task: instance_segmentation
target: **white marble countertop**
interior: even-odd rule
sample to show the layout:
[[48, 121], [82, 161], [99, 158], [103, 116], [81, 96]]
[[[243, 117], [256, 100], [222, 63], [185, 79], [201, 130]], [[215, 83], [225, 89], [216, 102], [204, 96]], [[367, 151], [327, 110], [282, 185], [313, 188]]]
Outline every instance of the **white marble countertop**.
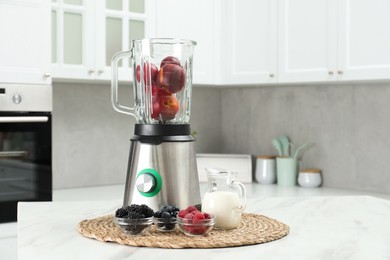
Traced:
[[[282, 239], [268, 243], [250, 246], [218, 249], [170, 249], [144, 248], [125, 246], [114, 243], [106, 243], [84, 237], [77, 232], [76, 226], [81, 220], [113, 213], [121, 204], [123, 189], [119, 186], [111, 190], [106, 200], [99, 200], [99, 196], [95, 196], [94, 192], [108, 191], [111, 189], [102, 187], [100, 191], [84, 189], [83, 196], [79, 195], [72, 197], [75, 192], [65, 190], [54, 197], [55, 202], [31, 202], [19, 203], [18, 214], [18, 259], [156, 259], [161, 256], [165, 259], [231, 259], [235, 258], [260, 259], [390, 259], [390, 201], [386, 200], [389, 194], [380, 194], [376, 197], [359, 195], [363, 193], [321, 188], [317, 189], [289, 188], [282, 188], [275, 185], [267, 186], [253, 184], [248, 187], [249, 200], [246, 211], [261, 214], [276, 219], [285, 223], [290, 226], [290, 234]], [[59, 201], [67, 197], [69, 201]]]

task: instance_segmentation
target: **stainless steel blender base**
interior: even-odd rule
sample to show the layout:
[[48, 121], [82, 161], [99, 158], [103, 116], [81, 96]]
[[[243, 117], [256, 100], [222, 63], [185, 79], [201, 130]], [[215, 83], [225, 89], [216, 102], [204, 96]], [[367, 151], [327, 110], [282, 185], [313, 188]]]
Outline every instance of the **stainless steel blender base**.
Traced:
[[194, 149], [194, 141], [176, 142], [163, 142], [157, 145], [146, 143], [142, 143], [137, 140], [132, 140], [130, 149], [129, 164], [127, 175], [123, 205], [124, 207], [131, 204], [146, 204], [154, 210], [158, 210], [164, 204], [175, 205], [181, 209], [191, 205], [201, 204], [201, 200], [196, 161], [196, 155]]

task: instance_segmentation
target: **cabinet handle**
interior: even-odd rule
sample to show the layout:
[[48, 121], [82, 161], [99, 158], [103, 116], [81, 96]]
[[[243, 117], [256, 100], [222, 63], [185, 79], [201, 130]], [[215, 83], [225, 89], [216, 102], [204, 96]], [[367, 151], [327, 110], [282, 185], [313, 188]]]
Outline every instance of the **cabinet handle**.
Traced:
[[336, 72], [339, 74], [340, 75], [344, 74], [343, 73], [343, 71], [340, 70]]
[[47, 77], [51, 77], [51, 74], [47, 72], [45, 74], [44, 72], [44, 77], [49, 78]]
[[270, 79], [271, 78], [274, 78], [274, 74], [269, 74]]
[[333, 75], [335, 73], [332, 71], [328, 71], [329, 76], [330, 75]]
[[94, 69], [89, 69], [88, 72], [88, 74], [93, 74], [94, 73]]
[[101, 69], [96, 72], [99, 74], [99, 75], [103, 73], [105, 71]]

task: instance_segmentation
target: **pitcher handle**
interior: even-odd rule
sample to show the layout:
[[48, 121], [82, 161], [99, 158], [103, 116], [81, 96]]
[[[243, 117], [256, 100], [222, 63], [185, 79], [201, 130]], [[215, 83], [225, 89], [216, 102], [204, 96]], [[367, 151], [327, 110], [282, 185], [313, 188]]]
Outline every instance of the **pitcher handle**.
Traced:
[[111, 98], [113, 106], [116, 111], [136, 117], [134, 113], [134, 107], [135, 106], [131, 107], [124, 106], [119, 103], [118, 96], [118, 61], [126, 57], [131, 57], [129, 58], [133, 59], [133, 49], [132, 47], [130, 51], [125, 51], [116, 53], [113, 57], [111, 64], [112, 72], [111, 91]]
[[232, 182], [239, 187], [240, 195], [241, 203], [241, 207], [239, 208], [242, 213], [245, 210], [247, 202], [246, 201], [246, 190], [245, 185], [240, 182], [236, 181]]

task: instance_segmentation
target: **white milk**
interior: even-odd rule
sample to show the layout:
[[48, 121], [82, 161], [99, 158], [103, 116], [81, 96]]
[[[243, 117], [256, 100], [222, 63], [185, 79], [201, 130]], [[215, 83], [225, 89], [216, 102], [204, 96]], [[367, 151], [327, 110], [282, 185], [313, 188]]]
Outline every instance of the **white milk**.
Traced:
[[215, 228], [224, 228], [229, 229], [238, 227], [241, 220], [241, 214], [242, 210], [240, 209], [241, 203], [240, 198], [238, 194], [234, 192], [224, 191], [217, 191], [213, 192], [209, 192], [204, 195], [202, 203], [202, 212], [210, 213], [215, 215]]

